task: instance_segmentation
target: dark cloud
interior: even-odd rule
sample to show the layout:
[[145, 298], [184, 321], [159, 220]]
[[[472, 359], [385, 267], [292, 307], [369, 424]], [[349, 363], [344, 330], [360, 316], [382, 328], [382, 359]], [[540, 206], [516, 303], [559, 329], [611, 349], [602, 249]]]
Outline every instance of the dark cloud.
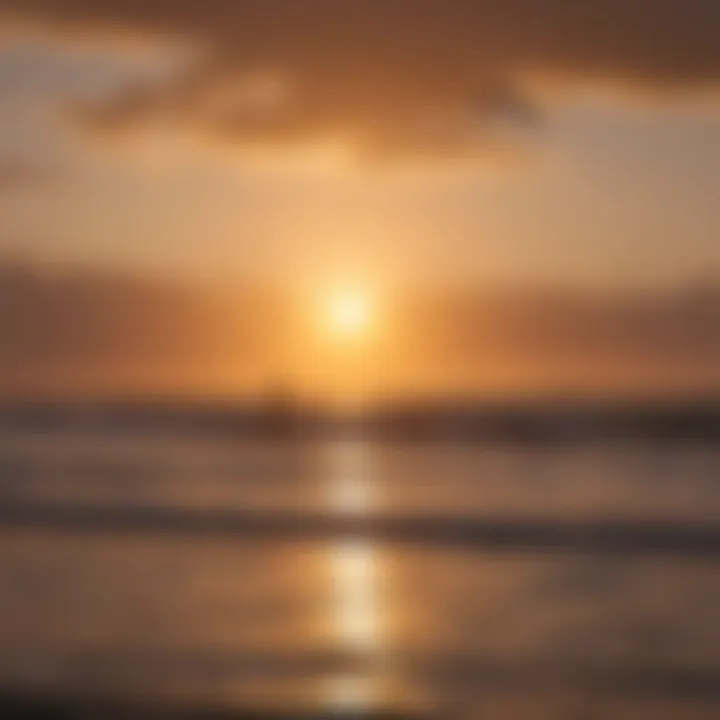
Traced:
[[[716, 81], [720, 75], [720, 3], [711, 0], [356, 0], [0, 0], [0, 9], [56, 24], [83, 25], [147, 33], [175, 34], [196, 39], [208, 49], [202, 64], [171, 87], [133, 90], [96, 116], [97, 121], [108, 126], [160, 112], [223, 135], [244, 140], [290, 142], [320, 135], [347, 135], [374, 151], [450, 150], [465, 146], [468, 140], [493, 138], [497, 124], [523, 125], [536, 115], [522, 87], [527, 74], [545, 74], [568, 81], [592, 82], [617, 81], [655, 87], [687, 87]], [[288, 79], [288, 95], [258, 92], [258, 74]]]
[[713, 362], [720, 362], [720, 284], [709, 283], [661, 293], [596, 293], [591, 291], [530, 289], [466, 294], [449, 293], [428, 299], [413, 312], [425, 316], [421, 332], [444, 352], [455, 355], [493, 353], [511, 355], [525, 355], [539, 361], [544, 357], [555, 359], [566, 356], [575, 361], [608, 359], [656, 364], [664, 362], [702, 363], [709, 359]]
[[393, 324], [393, 344], [408, 355], [403, 367], [432, 378], [440, 385], [458, 381], [460, 387], [516, 392], [549, 390], [563, 392], [664, 395], [678, 393], [717, 392], [720, 388], [720, 283], [710, 283], [659, 292], [602, 292], [533, 288], [461, 293], [449, 291], [409, 298]]

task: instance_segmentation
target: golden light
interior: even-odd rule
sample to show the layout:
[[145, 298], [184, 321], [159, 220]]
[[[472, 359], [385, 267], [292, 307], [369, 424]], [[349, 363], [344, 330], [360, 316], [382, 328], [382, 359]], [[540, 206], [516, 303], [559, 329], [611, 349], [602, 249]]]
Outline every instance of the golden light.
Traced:
[[[330, 556], [330, 570], [333, 580], [334, 596], [333, 601], [335, 616], [334, 633], [344, 649], [370, 657], [379, 654], [383, 648], [381, 605], [379, 578], [379, 552], [370, 540], [346, 539], [332, 546]], [[372, 485], [373, 470], [369, 467], [370, 455], [361, 442], [347, 440], [333, 447], [330, 457], [330, 485], [327, 493], [333, 515], [362, 516], [372, 512], [377, 500]], [[371, 668], [357, 671], [331, 678], [326, 690], [326, 699], [334, 712], [366, 714], [381, 698], [381, 680]]]
[[329, 300], [329, 322], [330, 328], [335, 335], [347, 338], [355, 338], [368, 333], [372, 321], [373, 311], [372, 303], [368, 295], [357, 289], [343, 289], [334, 293]]

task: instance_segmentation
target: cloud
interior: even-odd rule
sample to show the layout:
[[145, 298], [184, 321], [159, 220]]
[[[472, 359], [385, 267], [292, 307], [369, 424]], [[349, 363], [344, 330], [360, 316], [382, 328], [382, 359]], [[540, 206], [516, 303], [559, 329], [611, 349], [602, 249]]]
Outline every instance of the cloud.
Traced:
[[56, 176], [56, 169], [48, 164], [43, 164], [18, 158], [0, 156], [0, 192], [5, 192], [17, 190], [29, 187], [37, 187], [45, 184]]
[[402, 370], [393, 379], [400, 387], [423, 388], [432, 393], [576, 393], [580, 395], [608, 394], [624, 397], [716, 394], [720, 389], [720, 284], [656, 292], [598, 293], [591, 291], [509, 287], [505, 290], [461, 293], [449, 291], [406, 299], [392, 325], [391, 348], [400, 348], [403, 355], [396, 365]]
[[[239, 379], [244, 363], [268, 356], [268, 344], [263, 328], [254, 323], [254, 314], [239, 312], [218, 293], [192, 285], [149, 277], [75, 267], [63, 268], [46, 264], [13, 262], [0, 260], [0, 393], [16, 390], [87, 390], [94, 387], [106, 392], [127, 388], [184, 389], [204, 378], [212, 380], [212, 369], [231, 363]], [[241, 293], [237, 303], [243, 308], [244, 301]]]
[[[18, 16], [66, 27], [195, 39], [206, 51], [194, 69], [162, 87], [136, 87], [93, 113], [95, 122], [108, 128], [159, 116], [245, 143], [290, 143], [327, 137], [350, 141], [376, 153], [453, 152], [502, 138], [505, 128], [523, 127], [538, 115], [526, 86], [528, 76], [549, 76], [570, 83], [617, 82], [647, 88], [687, 88], [716, 82], [720, 76], [720, 5], [714, 0], [456, 0], [87, 0], [0, 0], [0, 9]], [[268, 78], [265, 88], [258, 86], [258, 77]]]
[[[60, 270], [47, 266], [0, 263], [0, 391], [113, 392], [122, 390], [177, 391], [259, 390], [282, 368], [301, 384], [310, 366], [321, 366], [326, 376], [325, 359], [319, 362], [312, 334], [296, 344], [305, 319], [297, 317], [297, 301], [281, 289], [240, 283], [230, 290], [79, 268]], [[435, 392], [449, 392], [457, 386], [489, 390], [564, 390], [634, 392], [668, 393], [680, 387], [703, 391], [720, 390], [720, 284], [654, 294], [600, 295], [577, 291], [509, 290], [477, 292], [406, 293], [390, 299], [383, 318], [382, 361], [376, 380], [391, 391], [425, 385]]]

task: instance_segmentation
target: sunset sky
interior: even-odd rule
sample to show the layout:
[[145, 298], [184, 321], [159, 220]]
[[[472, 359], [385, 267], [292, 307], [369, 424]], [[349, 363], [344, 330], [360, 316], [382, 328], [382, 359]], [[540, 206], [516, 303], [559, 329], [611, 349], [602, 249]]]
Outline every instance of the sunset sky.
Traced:
[[[712, 0], [207, 0], [0, 0], [0, 227], [2, 368], [29, 387], [153, 388], [156, 382], [224, 391], [259, 388], [277, 376], [310, 388], [349, 381], [320, 379], [317, 367], [363, 365], [364, 382], [382, 392], [524, 390], [707, 391], [720, 381], [720, 86], [720, 4]], [[344, 291], [366, 295], [375, 318], [354, 358], [329, 359], [348, 351], [315, 327]], [[26, 263], [35, 280], [18, 281], [16, 263]]]

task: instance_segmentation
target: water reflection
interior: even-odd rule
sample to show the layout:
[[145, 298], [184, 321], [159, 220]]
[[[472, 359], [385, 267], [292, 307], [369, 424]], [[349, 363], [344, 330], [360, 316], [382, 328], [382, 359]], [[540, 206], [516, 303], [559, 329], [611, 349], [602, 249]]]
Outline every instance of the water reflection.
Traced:
[[[379, 565], [379, 550], [371, 541], [358, 539], [341, 541], [331, 548], [329, 566], [333, 591], [333, 635], [343, 650], [364, 659], [378, 658], [382, 652], [381, 601], [378, 585]], [[367, 514], [377, 509], [379, 502], [377, 490], [372, 481], [370, 449], [362, 442], [347, 440], [331, 447], [328, 466], [330, 512], [335, 514], [353, 516]], [[337, 711], [362, 711], [376, 706], [381, 701], [379, 681], [369, 662], [361, 662], [364, 669], [330, 679], [325, 699], [328, 705]]]

